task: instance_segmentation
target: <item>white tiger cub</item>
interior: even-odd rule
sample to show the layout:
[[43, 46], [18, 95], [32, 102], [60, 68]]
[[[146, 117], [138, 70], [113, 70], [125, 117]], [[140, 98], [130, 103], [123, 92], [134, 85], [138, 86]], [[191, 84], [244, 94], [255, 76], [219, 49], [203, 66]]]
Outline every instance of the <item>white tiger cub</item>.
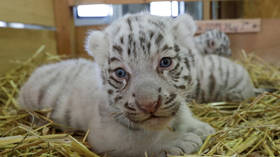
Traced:
[[213, 54], [221, 56], [228, 57], [232, 55], [232, 53], [230, 47], [230, 41], [228, 36], [223, 32], [217, 29], [212, 29], [214, 30], [209, 30], [197, 36], [195, 36], [195, 41], [197, 50], [203, 55]]
[[54, 109], [50, 117], [57, 122], [70, 126], [77, 129], [90, 130], [88, 141], [98, 153], [104, 152], [113, 157], [143, 157], [146, 151], [150, 157], [166, 156], [166, 154], [179, 155], [186, 153], [191, 153], [198, 150], [204, 138], [215, 132], [211, 126], [194, 118], [187, 105], [191, 97], [204, 101], [225, 100], [239, 100], [254, 96], [254, 88], [246, 71], [240, 66], [225, 58], [213, 55], [203, 57], [197, 53], [194, 41], [194, 34], [196, 30], [195, 23], [189, 15], [183, 15], [174, 19], [154, 16], [146, 13], [141, 13], [133, 15], [127, 15], [111, 24], [103, 31], [93, 31], [89, 35], [86, 45], [89, 54], [93, 56], [96, 62], [87, 61], [83, 59], [63, 61], [55, 64], [46, 65], [37, 69], [21, 89], [19, 97], [19, 103], [28, 110], [36, 110], [50, 107]]

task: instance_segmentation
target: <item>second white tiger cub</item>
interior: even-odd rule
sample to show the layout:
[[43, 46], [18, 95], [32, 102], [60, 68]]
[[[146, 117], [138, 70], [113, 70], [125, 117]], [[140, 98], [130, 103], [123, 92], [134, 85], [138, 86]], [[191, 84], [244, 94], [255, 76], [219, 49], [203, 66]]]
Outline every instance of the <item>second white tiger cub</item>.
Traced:
[[194, 118], [187, 105], [190, 98], [205, 102], [219, 100], [239, 100], [254, 96], [254, 88], [246, 71], [240, 66], [225, 58], [212, 55], [202, 57], [196, 50], [193, 36], [196, 30], [195, 23], [189, 15], [183, 15], [174, 19], [154, 16], [143, 13], [142, 14], [128, 15], [111, 24], [103, 31], [95, 31], [90, 33], [86, 45], [89, 54], [95, 58], [96, 62], [92, 62], [82, 59], [65, 61], [58, 63], [44, 66], [36, 70], [22, 88], [19, 97], [19, 103], [28, 110], [36, 110], [46, 108], [53, 108], [51, 118], [57, 122], [79, 129], [90, 130], [88, 141], [98, 153], [104, 152], [114, 157], [143, 157], [146, 151], [149, 156], [163, 157], [167, 154], [180, 155], [197, 151], [201, 145], [204, 138], [210, 134], [214, 133], [214, 129], [209, 125]]
[[227, 57], [231, 56], [232, 54], [230, 47], [230, 41], [228, 36], [223, 32], [217, 29], [212, 29], [214, 30], [209, 30], [198, 36], [195, 36], [195, 41], [198, 52], [203, 55], [207, 55], [212, 54]]

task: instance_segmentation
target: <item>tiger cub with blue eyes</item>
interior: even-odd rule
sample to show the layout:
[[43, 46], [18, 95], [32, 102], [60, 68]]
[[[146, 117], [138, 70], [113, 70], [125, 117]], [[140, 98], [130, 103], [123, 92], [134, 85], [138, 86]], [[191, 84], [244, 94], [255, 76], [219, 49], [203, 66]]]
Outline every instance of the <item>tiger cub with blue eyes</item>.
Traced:
[[59, 63], [42, 66], [35, 71], [21, 89], [19, 96], [19, 102], [26, 110], [38, 110], [46, 108], [53, 108], [50, 116], [54, 121], [77, 129], [90, 130], [88, 140], [96, 152], [105, 153], [113, 157], [142, 157], [146, 153], [150, 156], [163, 157], [168, 154], [177, 155], [187, 154], [197, 151], [206, 137], [216, 132], [211, 126], [193, 117], [188, 105], [192, 98], [199, 102], [222, 101], [237, 101], [255, 96], [255, 89], [246, 70], [239, 65], [234, 63], [226, 58], [215, 55], [209, 55], [203, 56], [198, 53], [195, 44], [194, 35], [196, 31], [195, 21], [188, 15], [182, 15], [175, 18], [153, 16], [146, 13], [127, 15], [111, 24], [104, 31], [93, 31], [89, 33], [86, 44], [86, 48], [89, 54], [94, 57], [95, 62], [82, 59], [63, 61]]

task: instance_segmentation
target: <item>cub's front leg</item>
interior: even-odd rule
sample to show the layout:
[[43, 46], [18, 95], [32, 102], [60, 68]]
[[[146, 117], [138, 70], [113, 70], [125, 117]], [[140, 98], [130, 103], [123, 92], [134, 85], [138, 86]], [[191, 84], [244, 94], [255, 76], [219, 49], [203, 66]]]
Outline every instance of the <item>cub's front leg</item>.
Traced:
[[187, 133], [182, 133], [177, 135], [171, 140], [163, 146], [161, 151], [159, 153], [160, 155], [158, 156], [164, 157], [168, 154], [169, 155], [180, 155], [192, 153], [198, 150], [202, 144], [202, 140], [199, 136], [194, 133], [190, 132], [189, 133], [185, 132]]
[[165, 153], [173, 155], [179, 155], [192, 153], [198, 150], [202, 144], [203, 140], [208, 136], [215, 133], [215, 129], [213, 128], [208, 124], [200, 121], [192, 116], [191, 112], [188, 107], [184, 104], [183, 103], [174, 124], [173, 125], [173, 133], [169, 133], [169, 137], [174, 139], [163, 138], [162, 140], [168, 141], [166, 142], [166, 146], [162, 149], [164, 149]]
[[191, 116], [191, 114], [187, 107], [188, 106], [183, 106], [175, 117], [170, 122], [165, 128], [161, 129], [151, 129], [139, 127], [131, 125], [126, 125], [122, 122], [116, 120], [108, 110], [111, 110], [109, 106], [105, 105], [101, 105], [101, 108], [99, 105], [99, 110], [100, 116], [95, 118], [91, 119], [89, 128], [90, 130], [89, 138], [89, 142], [98, 153], [105, 153], [113, 157], [119, 156], [126, 157], [141, 157], [145, 155], [145, 151], [150, 157], [164, 157], [168, 154], [175, 155], [179, 155], [192, 153], [198, 150], [200, 147], [204, 138], [210, 134], [214, 133], [214, 129], [207, 124], [199, 121]]

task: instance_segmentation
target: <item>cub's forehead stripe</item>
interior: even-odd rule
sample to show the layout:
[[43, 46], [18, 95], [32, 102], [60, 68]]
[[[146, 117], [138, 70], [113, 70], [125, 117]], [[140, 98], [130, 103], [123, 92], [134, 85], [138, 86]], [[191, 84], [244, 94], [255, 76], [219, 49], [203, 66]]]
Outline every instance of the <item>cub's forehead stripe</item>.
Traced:
[[151, 40], [154, 35], [154, 32], [152, 31], [149, 32], [149, 35]]
[[154, 26], [156, 27], [154, 28], [159, 28], [160, 30], [164, 30], [166, 26], [163, 22], [159, 21], [149, 20], [151, 19], [148, 20], [149, 24], [150, 24]]
[[130, 18], [127, 18], [127, 23], [129, 27], [129, 30], [132, 31], [132, 23]]
[[173, 49], [173, 47], [169, 46], [166, 44], [165, 44], [162, 49], [161, 51], [164, 51]]
[[121, 46], [117, 45], [113, 45], [113, 50], [118, 52], [120, 56], [121, 55], [122, 57], [122, 54], [123, 50]]
[[133, 60], [140, 57], [140, 58], [144, 56], [147, 57], [161, 53], [166, 54], [170, 52], [177, 53], [180, 49], [177, 45], [175, 48], [173, 42], [170, 43], [169, 36], [167, 38], [168, 33], [166, 29], [168, 26], [164, 20], [151, 18], [152, 19], [142, 19], [141, 15], [140, 17], [131, 16], [126, 18], [122, 22], [117, 24], [120, 28], [120, 32], [115, 32], [118, 34], [111, 34], [117, 38], [113, 38], [113, 43], [111, 48], [111, 52], [118, 56], [122, 62], [124, 58], [129, 58]]
[[163, 35], [160, 33], [159, 33], [155, 41], [155, 44], [159, 46], [163, 38]]
[[180, 51], [180, 47], [176, 44], [174, 45], [174, 49], [177, 53], [178, 52]]
[[123, 36], [119, 38], [121, 39], [120, 40], [121, 44], [124, 44], [124, 40]]
[[110, 57], [110, 64], [112, 62], [116, 62], [116, 61], [120, 62], [120, 59], [116, 57], [112, 57], [111, 59]]

